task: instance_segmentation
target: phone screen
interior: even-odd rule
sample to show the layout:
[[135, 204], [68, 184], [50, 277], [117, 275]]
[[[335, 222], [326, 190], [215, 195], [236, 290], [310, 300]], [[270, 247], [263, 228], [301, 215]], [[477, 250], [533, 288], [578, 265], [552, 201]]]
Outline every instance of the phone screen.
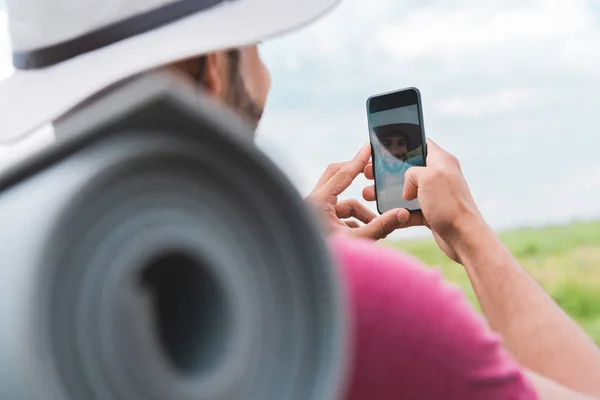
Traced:
[[425, 166], [426, 150], [424, 145], [425, 141], [419, 92], [415, 89], [408, 89], [395, 92], [371, 97], [367, 102], [370, 137], [373, 153], [373, 162], [378, 211], [382, 213], [397, 208], [404, 208], [412, 211], [421, 209], [418, 200], [407, 201], [403, 199], [403, 193], [406, 171], [413, 166]]

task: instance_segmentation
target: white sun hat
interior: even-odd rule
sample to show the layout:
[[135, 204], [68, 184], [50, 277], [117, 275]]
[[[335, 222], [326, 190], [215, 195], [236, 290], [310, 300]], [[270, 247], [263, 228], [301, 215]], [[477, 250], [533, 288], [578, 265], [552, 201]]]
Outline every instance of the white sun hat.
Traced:
[[252, 44], [306, 25], [332, 9], [340, 0], [45, 0], [7, 0], [9, 28], [13, 51], [13, 62], [16, 72], [0, 84], [0, 142], [16, 140], [50, 123], [90, 96], [121, 80], [141, 72], [180, 60], [214, 51]]

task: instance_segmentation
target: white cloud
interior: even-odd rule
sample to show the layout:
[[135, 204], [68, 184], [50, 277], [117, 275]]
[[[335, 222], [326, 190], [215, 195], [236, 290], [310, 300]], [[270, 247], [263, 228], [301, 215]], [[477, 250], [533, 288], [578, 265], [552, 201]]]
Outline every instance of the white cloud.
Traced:
[[[573, 198], [575, 193], [580, 196], [591, 196], [596, 192], [600, 191], [600, 164], [597, 159], [593, 161], [583, 162], [581, 165], [560, 177], [558, 184], [550, 185], [540, 190], [540, 192], [549, 197], [554, 197], [563, 200]], [[600, 213], [600, 207], [598, 207], [598, 213]]]
[[574, 35], [586, 31], [593, 18], [588, 14], [584, 2], [571, 0], [557, 1], [528, 1], [517, 7], [509, 3], [508, 7], [503, 4], [484, 2], [465, 2], [470, 6], [457, 9], [455, 1], [445, 6], [437, 5], [416, 11], [397, 23], [392, 23], [381, 30], [378, 37], [385, 49], [395, 56], [403, 59], [426, 56], [438, 57], [444, 54], [456, 55], [462, 53], [489, 49], [500, 45], [509, 44], [519, 41], [533, 41], [546, 40]]
[[519, 88], [514, 89], [504, 89], [494, 93], [486, 93], [472, 97], [460, 96], [455, 96], [441, 100], [434, 106], [436, 111], [443, 115], [449, 115], [457, 117], [474, 118], [480, 118], [488, 115], [532, 108], [540, 105], [545, 100], [540, 93]]
[[600, 73], [598, 66], [600, 63], [600, 32], [591, 32], [588, 36], [573, 38], [565, 41], [562, 51], [560, 55], [565, 65], [575, 73], [583, 73], [598, 76]]

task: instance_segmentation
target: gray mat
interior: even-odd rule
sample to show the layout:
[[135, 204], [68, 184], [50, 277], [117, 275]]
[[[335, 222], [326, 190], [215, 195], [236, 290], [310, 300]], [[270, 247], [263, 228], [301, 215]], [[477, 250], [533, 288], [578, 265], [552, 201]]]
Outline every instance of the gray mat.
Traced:
[[42, 168], [32, 168], [0, 187], [0, 398], [20, 400], [84, 400], [333, 399], [339, 394], [344, 369], [345, 323], [341, 289], [320, 234], [297, 193], [268, 159], [230, 135], [200, 134], [193, 136], [158, 130], [139, 132], [132, 130], [94, 140], [53, 159]]

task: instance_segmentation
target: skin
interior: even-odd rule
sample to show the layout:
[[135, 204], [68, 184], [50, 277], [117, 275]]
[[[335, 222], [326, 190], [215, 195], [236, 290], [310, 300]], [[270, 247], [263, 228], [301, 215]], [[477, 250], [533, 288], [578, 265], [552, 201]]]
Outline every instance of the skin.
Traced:
[[[486, 224], [473, 199], [457, 159], [432, 142], [428, 141], [427, 167], [413, 167], [407, 171], [403, 197], [407, 200], [419, 199], [423, 212], [410, 214], [405, 210], [394, 210], [378, 217], [356, 199], [339, 201], [338, 198], [361, 173], [373, 180], [373, 168], [370, 162], [371, 147], [366, 143], [351, 161], [331, 164], [323, 174], [306, 200], [312, 206], [321, 213], [324, 227], [330, 233], [339, 232], [374, 239], [381, 239], [399, 228], [420, 225], [430, 228], [440, 248], [453, 260], [463, 265], [468, 273], [480, 303], [492, 328], [503, 336], [506, 347], [522, 365], [534, 384], [541, 399], [585, 399], [587, 395], [600, 396], [600, 351], [589, 338], [552, 300], [523, 269]], [[192, 84], [200, 84], [217, 100], [239, 112], [240, 116], [256, 127], [266, 103], [270, 85], [270, 76], [262, 60], [257, 45], [238, 49], [237, 70], [232, 69], [231, 52], [218, 52], [205, 56], [205, 67], [196, 59], [181, 62], [169, 67], [185, 74]], [[375, 191], [372, 185], [362, 191], [366, 201], [375, 201]]]
[[[261, 59], [258, 45], [253, 45], [238, 49], [239, 55], [237, 69], [238, 74], [232, 72], [231, 59], [227, 52], [212, 53], [206, 56], [203, 69], [198, 58], [183, 61], [168, 67], [182, 74], [192, 84], [201, 83], [204, 89], [218, 101], [236, 111], [244, 119], [256, 128], [260, 121], [267, 99], [271, 83], [270, 73]], [[378, 216], [356, 199], [338, 201], [338, 196], [348, 188], [369, 162], [371, 151], [369, 146], [365, 145], [351, 161], [331, 164], [323, 174], [306, 200], [321, 214], [324, 229], [330, 233], [339, 232], [375, 240], [384, 238], [407, 222], [410, 217], [408, 211], [402, 209], [390, 211], [382, 215]]]
[[211, 53], [205, 56], [204, 68], [201, 67], [201, 59], [195, 58], [174, 64], [170, 68], [183, 73], [184, 78], [194, 85], [200, 82], [208, 93], [218, 100], [238, 113], [241, 118], [245, 120], [256, 128], [262, 116], [271, 85], [271, 77], [267, 68], [261, 59], [258, 45], [253, 45], [237, 49], [237, 67], [233, 72], [232, 59], [228, 52]]
[[[450, 258], [464, 266], [490, 326], [503, 337], [505, 346], [525, 368], [542, 399], [571, 399], [586, 398], [574, 392], [600, 397], [600, 350], [576, 323], [570, 319], [541, 287], [527, 273], [485, 222], [474, 201], [457, 159], [429, 139], [428, 146], [427, 167], [413, 167], [406, 174], [404, 196], [405, 200], [419, 199], [423, 213], [414, 214], [406, 226], [424, 225], [430, 228], [438, 245]], [[362, 193], [367, 201], [374, 201], [374, 186], [369, 186]], [[373, 179], [372, 165], [368, 165], [365, 171], [366, 178]]]
[[388, 152], [399, 160], [406, 161], [407, 159], [408, 148], [408, 144], [406, 138], [402, 135], [393, 135], [391, 134], [381, 139], [381, 142]]

